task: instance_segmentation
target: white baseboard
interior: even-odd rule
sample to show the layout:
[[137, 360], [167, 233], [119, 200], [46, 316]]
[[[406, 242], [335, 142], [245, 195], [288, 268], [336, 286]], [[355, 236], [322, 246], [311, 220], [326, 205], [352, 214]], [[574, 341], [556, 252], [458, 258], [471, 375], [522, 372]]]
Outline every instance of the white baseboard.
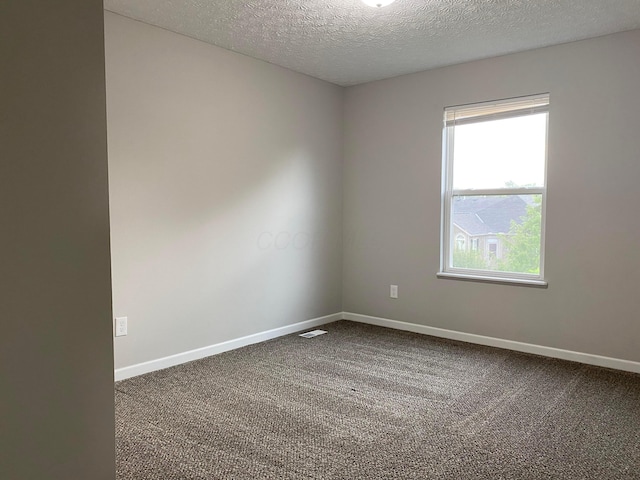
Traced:
[[275, 338], [315, 327], [342, 319], [343, 315], [341, 312], [285, 326], [235, 339], [209, 346], [126, 367], [115, 370], [115, 381], [118, 381], [159, 370], [178, 365], [249, 345], [269, 340]]
[[246, 346], [315, 327], [342, 319], [438, 337], [533, 354], [619, 370], [640, 373], [640, 362], [630, 361], [537, 345], [432, 327], [348, 312], [341, 312], [289, 325], [212, 345], [115, 370], [115, 380], [118, 381], [185, 363]]
[[631, 361], [572, 351], [502, 339], [466, 333], [404, 322], [383, 318], [347, 312], [343, 312], [343, 319], [368, 324], [380, 326], [454, 340], [534, 354], [608, 368], [636, 373], [640, 373], [640, 362]]

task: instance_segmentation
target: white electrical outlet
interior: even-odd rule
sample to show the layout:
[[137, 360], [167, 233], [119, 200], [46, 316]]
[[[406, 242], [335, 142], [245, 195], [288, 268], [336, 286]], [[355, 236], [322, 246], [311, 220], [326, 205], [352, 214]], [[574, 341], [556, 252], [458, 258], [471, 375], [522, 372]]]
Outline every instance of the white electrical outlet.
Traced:
[[128, 317], [116, 317], [115, 322], [116, 326], [115, 331], [115, 336], [117, 337], [122, 336], [126, 336], [128, 332]]
[[390, 298], [398, 299], [398, 286], [396, 285], [390, 285]]

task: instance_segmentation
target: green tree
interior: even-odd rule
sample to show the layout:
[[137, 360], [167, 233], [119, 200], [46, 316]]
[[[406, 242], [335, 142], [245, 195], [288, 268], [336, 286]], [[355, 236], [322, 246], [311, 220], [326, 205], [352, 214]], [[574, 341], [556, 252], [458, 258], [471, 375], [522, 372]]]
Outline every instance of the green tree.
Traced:
[[500, 265], [500, 270], [513, 272], [538, 274], [540, 265], [541, 229], [541, 197], [534, 197], [534, 204], [526, 206], [526, 213], [522, 218], [522, 222], [518, 223], [514, 221], [511, 222], [510, 233], [502, 237], [506, 247], [505, 256]]
[[482, 254], [476, 250], [468, 250], [455, 248], [453, 254], [453, 266], [457, 268], [482, 269], [487, 269], [488, 267]]

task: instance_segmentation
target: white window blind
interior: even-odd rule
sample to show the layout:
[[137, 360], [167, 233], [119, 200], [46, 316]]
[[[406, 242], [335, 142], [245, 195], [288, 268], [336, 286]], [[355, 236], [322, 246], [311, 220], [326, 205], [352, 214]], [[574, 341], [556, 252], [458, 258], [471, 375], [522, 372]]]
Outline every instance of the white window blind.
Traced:
[[445, 109], [445, 118], [446, 126], [453, 126], [512, 117], [548, 112], [549, 104], [549, 94], [536, 95], [503, 101], [488, 102], [479, 104], [449, 107]]

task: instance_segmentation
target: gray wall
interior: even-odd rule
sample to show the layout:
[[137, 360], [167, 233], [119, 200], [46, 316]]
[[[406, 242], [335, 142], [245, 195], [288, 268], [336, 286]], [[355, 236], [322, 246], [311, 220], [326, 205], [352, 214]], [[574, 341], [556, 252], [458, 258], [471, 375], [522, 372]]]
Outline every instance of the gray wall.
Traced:
[[342, 88], [113, 14], [106, 13], [106, 49], [114, 315], [129, 317], [129, 335], [115, 339], [116, 368], [123, 367], [341, 311], [342, 277]]
[[106, 129], [102, 2], [98, 0], [63, 0], [54, 2], [0, 1], [0, 183], [1, 252], [0, 301], [2, 308], [2, 329], [0, 333], [0, 478], [15, 480], [59, 480], [82, 479], [103, 480], [114, 479], [114, 417]]
[[[640, 361], [640, 249], [640, 187], [640, 141], [638, 115], [640, 108], [640, 30], [605, 37], [429, 71], [347, 89], [345, 101], [344, 250], [344, 311], [390, 318], [396, 320], [630, 360]], [[437, 279], [439, 264], [442, 113], [445, 106], [540, 93], [551, 93], [549, 152], [546, 263], [548, 290]], [[389, 299], [389, 284], [399, 284], [400, 299]]]

